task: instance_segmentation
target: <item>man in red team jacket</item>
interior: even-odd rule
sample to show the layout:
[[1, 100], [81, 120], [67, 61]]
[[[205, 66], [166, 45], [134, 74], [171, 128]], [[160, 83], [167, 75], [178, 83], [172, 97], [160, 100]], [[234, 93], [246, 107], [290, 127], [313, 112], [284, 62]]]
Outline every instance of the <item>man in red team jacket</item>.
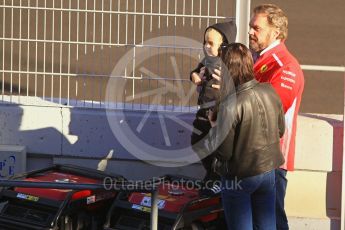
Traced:
[[249, 39], [249, 46], [252, 52], [255, 63], [254, 70], [256, 79], [260, 82], [270, 82], [281, 99], [285, 115], [286, 130], [281, 142], [282, 151], [285, 158], [285, 164], [276, 170], [276, 214], [277, 230], [288, 229], [288, 223], [284, 208], [284, 201], [287, 183], [286, 175], [287, 171], [294, 171], [294, 165], [295, 144], [296, 128], [296, 122], [304, 86], [304, 78], [303, 73], [298, 62], [290, 53], [287, 49], [284, 43], [287, 37], [288, 27], [288, 19], [282, 10], [274, 4], [263, 4], [254, 8], [252, 17], [250, 22]]

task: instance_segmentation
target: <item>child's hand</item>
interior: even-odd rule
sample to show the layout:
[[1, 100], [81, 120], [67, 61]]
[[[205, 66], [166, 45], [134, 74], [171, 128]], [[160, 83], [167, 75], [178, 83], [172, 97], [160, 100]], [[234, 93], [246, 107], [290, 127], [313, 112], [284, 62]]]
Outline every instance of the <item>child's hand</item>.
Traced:
[[199, 76], [201, 80], [201, 81], [205, 80], [205, 75], [206, 67], [204, 66], [200, 69]]
[[220, 89], [220, 85], [221, 77], [220, 78], [221, 72], [221, 71], [217, 69], [214, 69], [214, 72], [216, 73], [212, 74], [212, 77], [218, 81], [219, 83], [219, 84], [212, 84], [212, 87], [216, 89]]
[[202, 67], [200, 70], [199, 74], [195, 72], [192, 73], [192, 79], [193, 83], [197, 85], [201, 85], [202, 81], [204, 80], [205, 68], [206, 67]]
[[201, 83], [201, 79], [197, 73], [193, 72], [191, 76], [192, 80], [193, 83], [197, 85], [200, 85]]

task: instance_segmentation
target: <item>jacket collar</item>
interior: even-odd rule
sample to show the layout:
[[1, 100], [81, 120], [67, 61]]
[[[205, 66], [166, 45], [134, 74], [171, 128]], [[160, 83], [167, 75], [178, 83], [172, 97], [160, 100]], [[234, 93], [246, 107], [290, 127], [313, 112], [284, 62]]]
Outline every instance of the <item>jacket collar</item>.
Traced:
[[280, 43], [271, 48], [267, 50], [259, 56], [259, 59], [272, 55], [274, 53], [276, 53], [280, 51], [281, 50], [285, 50], [287, 49], [285, 45], [284, 41], [280, 41]]
[[256, 79], [253, 79], [245, 83], [238, 86], [237, 86], [236, 90], [238, 94], [239, 93], [243, 91], [253, 87], [259, 83]]
[[265, 49], [261, 51], [259, 55], [261, 56], [268, 51], [279, 45], [281, 41], [279, 40], [281, 39], [278, 39], [275, 41], [266, 48]]

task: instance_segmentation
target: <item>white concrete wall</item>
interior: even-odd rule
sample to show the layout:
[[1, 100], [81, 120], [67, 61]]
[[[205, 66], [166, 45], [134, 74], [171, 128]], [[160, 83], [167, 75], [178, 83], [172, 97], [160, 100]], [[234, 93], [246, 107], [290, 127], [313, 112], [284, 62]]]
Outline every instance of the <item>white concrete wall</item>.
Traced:
[[[0, 144], [17, 145], [21, 145], [26, 146], [28, 153], [34, 153], [58, 156], [94, 158], [105, 158], [112, 149], [115, 152], [113, 158], [120, 159], [136, 159], [133, 155], [129, 154], [127, 150], [120, 144], [110, 128], [106, 117], [106, 113], [104, 109], [90, 109], [44, 106], [41, 107], [34, 106], [0, 105]], [[137, 136], [147, 143], [158, 148], [164, 146], [165, 142], [164, 138], [157, 115], [153, 114], [146, 120], [144, 129]], [[188, 146], [190, 142], [190, 131], [174, 122], [166, 119], [165, 124], [170, 136], [170, 142], [171, 146]], [[126, 123], [133, 128], [142, 120], [145, 112], [140, 112], [126, 111], [125, 114]], [[190, 113], [180, 117], [181, 121], [191, 124], [193, 120], [194, 115]], [[116, 111], [112, 111], [109, 116], [118, 116], [123, 112]]]
[[[343, 145], [343, 116], [335, 115], [325, 115], [305, 114], [298, 117], [298, 127], [296, 143], [296, 157], [295, 161], [296, 171], [288, 173], [288, 186], [286, 198], [286, 209], [287, 213], [290, 217], [289, 219], [292, 224], [290, 229], [313, 229], [317, 230], [332, 229], [340, 229], [341, 191], [341, 184]], [[301, 217], [304, 218], [302, 222]]]
[[0, 114], [0, 144], [13, 145], [22, 145], [27, 147], [27, 153], [37, 153], [51, 155], [61, 155], [62, 139], [62, 124], [63, 120], [61, 114], [61, 109], [54, 107], [37, 107], [33, 106], [1, 105]]

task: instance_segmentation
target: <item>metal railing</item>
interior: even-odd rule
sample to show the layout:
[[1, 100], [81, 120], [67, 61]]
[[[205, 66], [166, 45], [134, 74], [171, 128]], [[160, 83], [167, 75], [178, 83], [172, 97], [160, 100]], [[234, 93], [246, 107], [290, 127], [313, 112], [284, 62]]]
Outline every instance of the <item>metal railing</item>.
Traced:
[[[209, 25], [229, 18], [234, 12], [232, 1], [220, 0], [135, 0], [58, 0], [1, 0], [0, 5], [0, 42], [2, 61], [0, 65], [0, 102], [5, 103], [17, 103], [29, 105], [45, 105], [52, 102], [60, 106], [94, 107], [101, 108], [107, 103], [128, 103], [130, 108], [145, 108], [155, 102], [148, 98], [144, 98], [145, 92], [164, 88], [168, 89], [159, 103], [159, 109], [168, 110], [172, 107], [190, 108], [196, 104], [197, 93], [190, 94], [189, 102], [184, 104], [176, 95], [186, 95], [185, 91], [193, 86], [189, 80], [189, 73], [197, 64], [202, 54], [201, 49], [204, 29]], [[126, 88], [121, 89], [125, 96], [133, 95], [129, 101], [116, 101], [110, 102], [106, 100], [106, 89], [109, 78], [127, 78]], [[162, 36], [183, 37], [197, 41], [196, 45], [173, 43], [167, 44]], [[121, 73], [114, 74], [113, 69], [125, 54], [131, 54], [130, 60]], [[136, 54], [142, 50], [147, 53], [140, 64], [136, 59]], [[156, 44], [145, 44], [150, 39], [156, 39]], [[181, 88], [172, 92], [169, 86]]]

